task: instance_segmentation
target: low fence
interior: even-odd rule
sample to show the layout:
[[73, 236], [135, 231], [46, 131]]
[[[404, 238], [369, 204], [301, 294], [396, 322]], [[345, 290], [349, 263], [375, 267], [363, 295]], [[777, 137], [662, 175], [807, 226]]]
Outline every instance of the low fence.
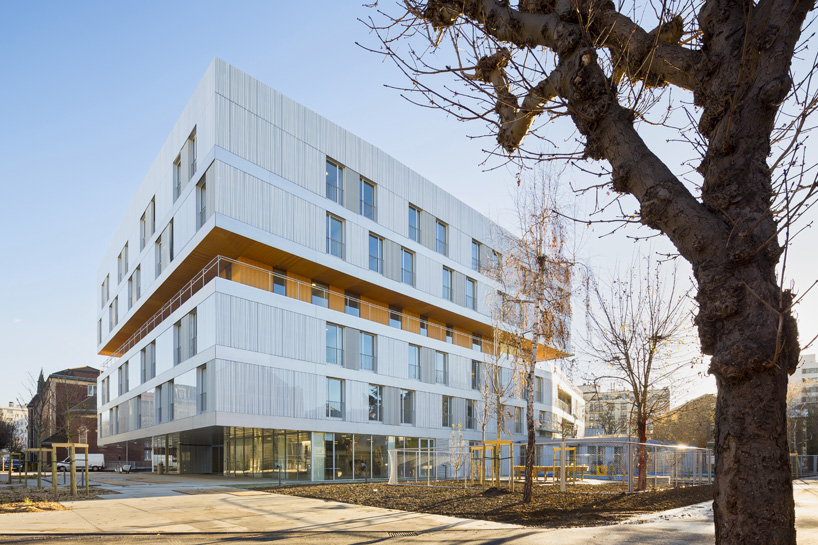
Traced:
[[795, 478], [818, 476], [818, 455], [796, 455], [792, 454], [790, 458], [793, 476]]
[[[566, 482], [585, 484], [608, 485], [605, 489], [617, 492], [632, 492], [638, 490], [710, 484], [713, 479], [713, 456], [710, 449], [626, 441], [592, 441], [582, 439], [568, 442], [553, 441], [536, 443], [534, 470], [535, 481], [541, 484], [561, 482], [564, 474]], [[482, 454], [482, 450], [471, 447], [450, 447], [395, 449], [389, 450], [390, 484], [411, 484], [431, 486], [466, 486], [480, 482], [481, 472], [485, 481], [489, 482], [498, 477], [504, 482], [519, 481], [525, 477], [525, 444], [515, 443], [512, 449], [502, 451], [496, 462], [491, 453]], [[810, 462], [804, 461], [799, 467], [807, 468]]]

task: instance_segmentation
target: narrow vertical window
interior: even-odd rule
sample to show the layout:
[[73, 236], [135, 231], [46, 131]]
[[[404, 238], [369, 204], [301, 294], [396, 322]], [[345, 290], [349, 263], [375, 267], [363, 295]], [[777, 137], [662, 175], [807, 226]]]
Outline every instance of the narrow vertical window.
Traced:
[[401, 250], [401, 278], [403, 283], [414, 286], [414, 254], [403, 248]]
[[340, 165], [328, 159], [326, 160], [326, 197], [331, 200], [340, 204], [343, 204], [343, 170]]
[[442, 272], [442, 295], [443, 299], [450, 301], [452, 300], [452, 272], [449, 268], [443, 267]]
[[375, 336], [371, 334], [362, 332], [360, 335], [360, 368], [365, 370], [376, 371], [376, 345]]
[[438, 220], [436, 223], [436, 251], [444, 255], [447, 255], [448, 247], [447, 225], [442, 222]]
[[127, 273], [128, 269], [128, 244], [126, 243], [123, 249], [120, 253], [118, 257], [117, 263], [118, 267], [118, 283], [121, 283], [124, 279]]
[[343, 418], [344, 409], [343, 405], [344, 399], [344, 380], [327, 377], [327, 391], [326, 416], [330, 418]]
[[412, 205], [409, 205], [408, 214], [408, 230], [409, 238], [417, 242], [421, 241], [420, 240], [420, 210]]
[[413, 424], [414, 420], [414, 391], [410, 390], [400, 390], [400, 424]]
[[476, 303], [477, 298], [476, 295], [476, 283], [473, 279], [467, 278], [466, 281], [466, 307], [473, 310], [477, 310]]
[[466, 400], [466, 429], [475, 429], [475, 419], [476, 421], [475, 401], [473, 400]]
[[198, 184], [197, 189], [198, 206], [197, 217], [197, 228], [201, 228], [207, 220], [208, 214], [207, 192], [206, 181], [204, 179]]
[[446, 342], [451, 343], [453, 343], [453, 326], [451, 325], [446, 325], [445, 335], [446, 337]]
[[472, 240], [472, 269], [476, 271], [480, 271], [480, 243], [475, 240]]
[[330, 214], [327, 214], [326, 221], [327, 253], [343, 259], [344, 255], [343, 221], [340, 219]]
[[449, 396], [442, 396], [442, 427], [450, 427], [452, 424], [452, 398]]
[[375, 185], [372, 183], [361, 178], [360, 181], [360, 214], [374, 221], [375, 219]]
[[372, 421], [383, 422], [383, 386], [371, 384], [369, 386], [369, 420]]
[[175, 203], [181, 193], [182, 185], [181, 160], [181, 154], [176, 159], [173, 164], [173, 202]]
[[383, 275], [383, 239], [375, 235], [371, 234], [369, 236], [369, 269]]
[[287, 274], [285, 270], [274, 268], [273, 273], [273, 292], [277, 294], [287, 296], [287, 279], [286, 281]]
[[330, 364], [343, 365], [343, 328], [337, 325], [326, 323], [326, 362]]
[[418, 346], [413, 345], [409, 344], [408, 347], [408, 375], [410, 379], [420, 379], [420, 364], [419, 359], [420, 350]]
[[420, 316], [420, 323], [419, 327], [420, 331], [420, 335], [425, 336], [423, 337], [428, 337], [428, 318], [424, 316]]
[[101, 289], [100, 293], [101, 299], [101, 307], [104, 308], [107, 303], [109, 296], [109, 292], [108, 288], [109, 284], [109, 275], [106, 276], [101, 285]]
[[197, 166], [197, 145], [196, 132], [195, 127], [189, 138], [190, 160], [190, 165], [189, 180], [193, 177], [196, 172]]
[[443, 352], [438, 351], [436, 352], [435, 367], [435, 382], [439, 384], [447, 384], [448, 370], [448, 361], [447, 354]]
[[476, 360], [472, 360], [471, 381], [473, 390], [481, 390], [482, 373], [481, 362]]

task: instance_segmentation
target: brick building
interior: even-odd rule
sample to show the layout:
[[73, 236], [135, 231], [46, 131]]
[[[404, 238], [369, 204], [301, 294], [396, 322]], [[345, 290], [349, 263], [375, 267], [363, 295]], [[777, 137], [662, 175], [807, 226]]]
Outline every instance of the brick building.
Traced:
[[[75, 442], [89, 444], [89, 452], [94, 453], [99, 452], [106, 453], [107, 449], [97, 447], [97, 420], [96, 416], [97, 392], [97, 378], [100, 373], [98, 369], [86, 366], [66, 369], [52, 374], [45, 379], [41, 371], [37, 384], [37, 392], [28, 404], [28, 444], [32, 447], [46, 447], [53, 443]], [[67, 448], [57, 448], [57, 459], [65, 459], [68, 455]]]

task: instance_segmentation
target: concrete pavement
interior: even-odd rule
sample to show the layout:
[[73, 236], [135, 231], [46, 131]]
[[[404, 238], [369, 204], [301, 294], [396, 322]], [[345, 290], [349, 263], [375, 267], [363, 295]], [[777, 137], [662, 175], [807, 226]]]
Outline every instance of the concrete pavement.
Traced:
[[[122, 493], [87, 501], [63, 502], [70, 510], [53, 512], [8, 514], [0, 515], [0, 542], [43, 543], [42, 538], [63, 543], [86, 543], [104, 535], [106, 543], [147, 543], [172, 541], [179, 543], [249, 543], [271, 540], [299, 543], [373, 543], [385, 540], [410, 543], [527, 544], [548, 542], [555, 545], [652, 543], [664, 545], [713, 543], [712, 511], [704, 505], [651, 515], [630, 523], [601, 527], [552, 530], [367, 507], [239, 489], [242, 484], [259, 484], [258, 480], [243, 480], [208, 477], [103, 474], [92, 476], [92, 481]], [[799, 545], [818, 545], [818, 479], [796, 481], [795, 492]]]

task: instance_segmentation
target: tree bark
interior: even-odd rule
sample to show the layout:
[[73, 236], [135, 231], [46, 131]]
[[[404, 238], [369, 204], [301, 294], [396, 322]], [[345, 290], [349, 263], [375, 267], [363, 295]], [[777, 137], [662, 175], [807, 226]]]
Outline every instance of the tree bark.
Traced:
[[646, 455], [647, 455], [645, 443], [647, 439], [646, 434], [647, 423], [639, 408], [636, 409], [641, 413], [637, 417], [638, 452], [638, 477], [637, 490], [645, 490], [647, 482], [646, 476], [647, 464]]

